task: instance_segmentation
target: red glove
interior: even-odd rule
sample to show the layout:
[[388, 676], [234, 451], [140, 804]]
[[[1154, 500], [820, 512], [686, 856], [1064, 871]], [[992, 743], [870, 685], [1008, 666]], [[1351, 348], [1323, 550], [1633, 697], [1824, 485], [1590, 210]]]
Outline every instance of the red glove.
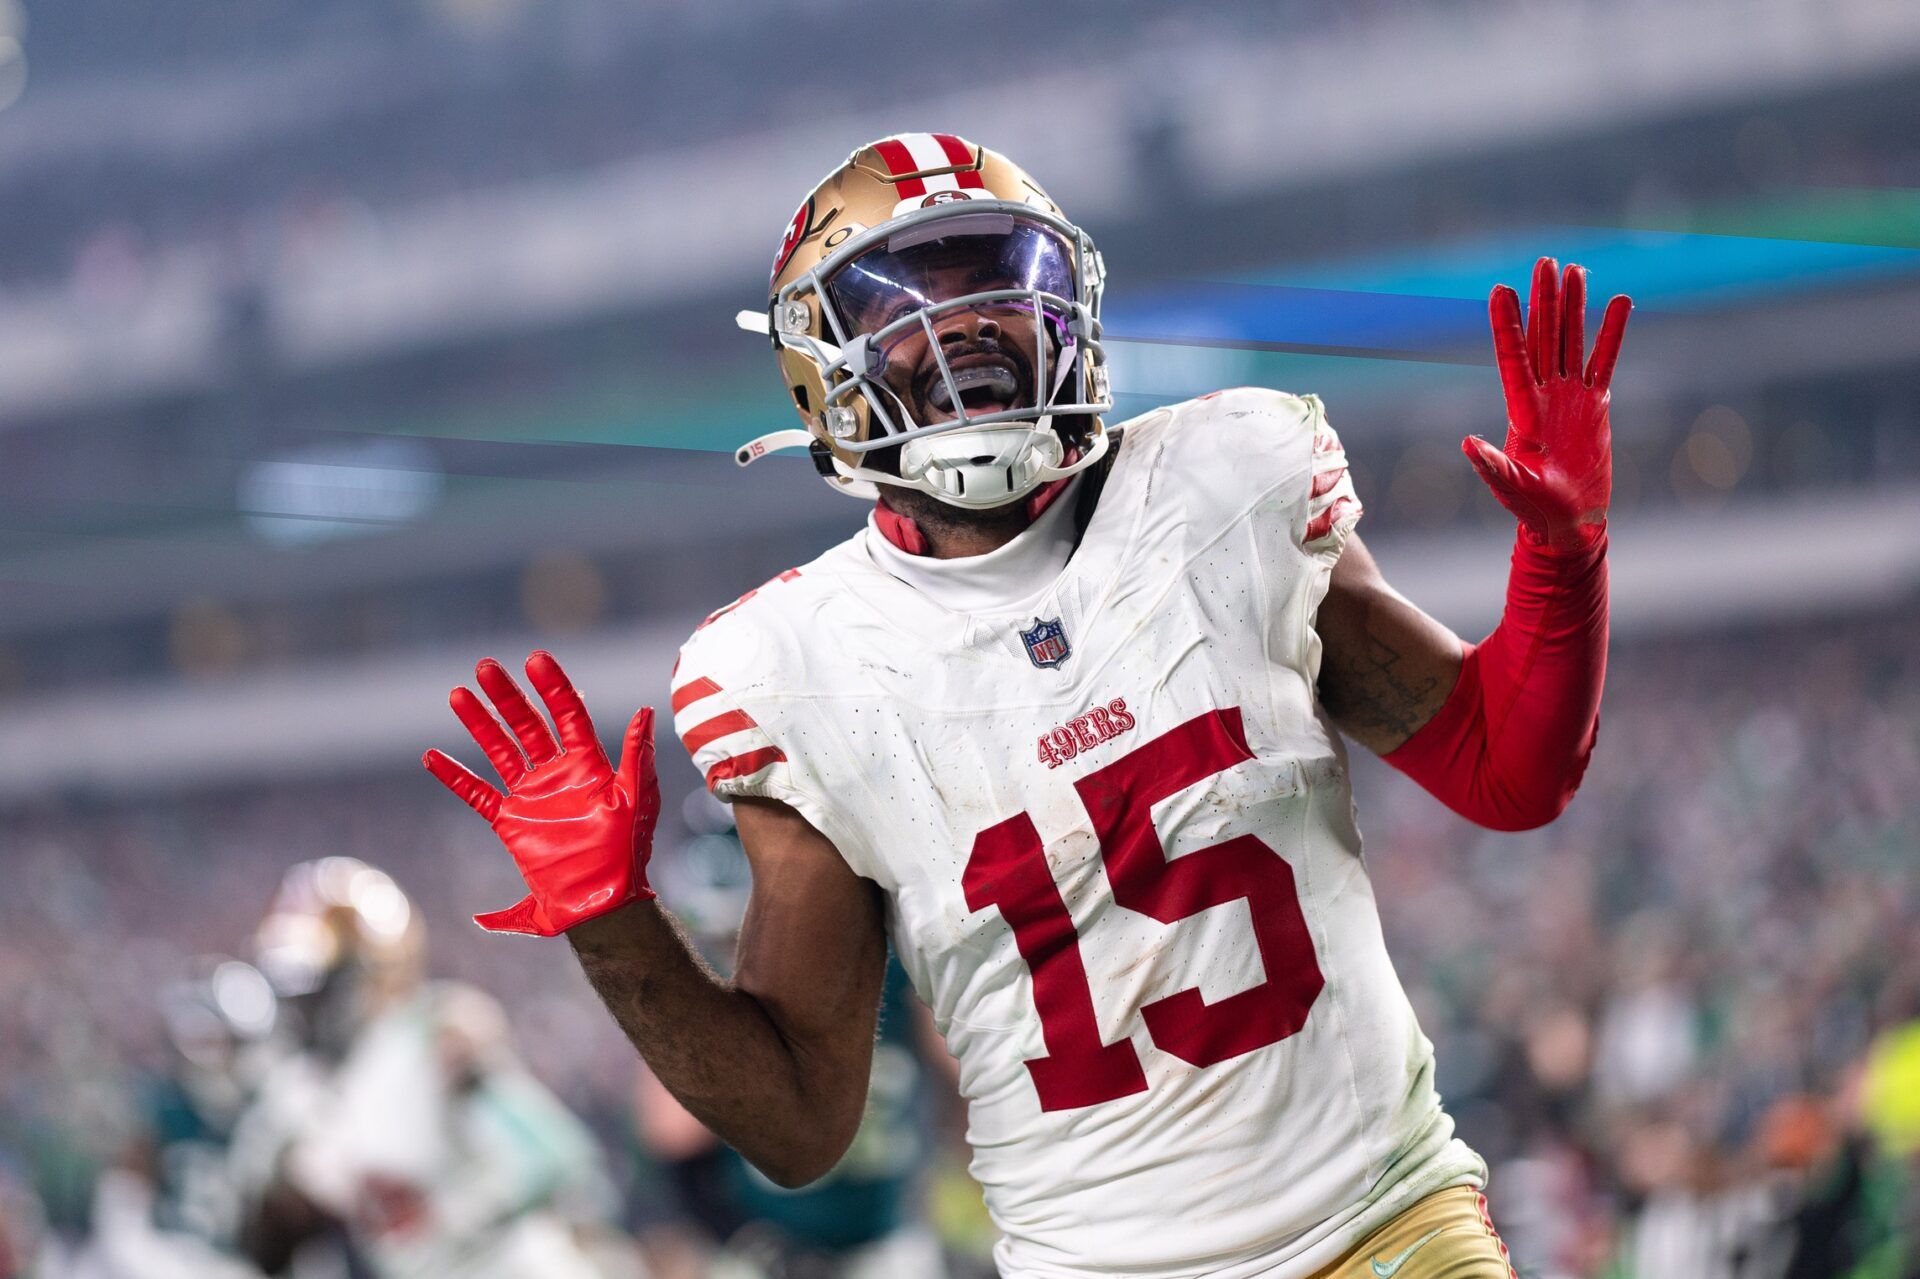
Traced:
[[1523, 332], [1517, 294], [1503, 284], [1492, 291], [1489, 315], [1510, 418], [1504, 452], [1475, 436], [1462, 446], [1496, 496], [1520, 521], [1502, 621], [1482, 643], [1467, 646], [1458, 680], [1438, 714], [1385, 759], [1468, 819], [1497, 830], [1528, 830], [1555, 819], [1576, 792], [1594, 748], [1606, 662], [1608, 607], [1605, 522], [1611, 487], [1609, 385], [1632, 303], [1622, 295], [1609, 302], [1591, 360], [1582, 375], [1585, 274], [1570, 264], [1562, 282], [1554, 260], [1542, 257], [1536, 265], [1528, 323]]
[[1582, 372], [1586, 283], [1584, 268], [1569, 263], [1562, 282], [1554, 259], [1543, 257], [1536, 264], [1525, 330], [1516, 292], [1499, 284], [1490, 296], [1490, 319], [1510, 422], [1503, 451], [1477, 435], [1463, 439], [1463, 450], [1501, 503], [1518, 518], [1529, 539], [1561, 551], [1591, 546], [1603, 530], [1611, 491], [1610, 383], [1632, 302], [1622, 294], [1609, 301], [1591, 358]]
[[552, 655], [538, 650], [526, 662], [527, 675], [552, 716], [559, 743], [510, 676], [490, 657], [476, 665], [476, 679], [514, 735], [510, 736], [465, 686], [452, 690], [450, 705], [506, 783], [504, 795], [444, 753], [429, 749], [422, 760], [429, 771], [492, 825], [516, 862], [531, 892], [512, 907], [474, 917], [487, 930], [550, 936], [631, 902], [655, 897], [644, 875], [661, 803], [655, 774], [651, 708], [642, 708], [629, 723], [617, 775], [604, 754], [582, 700]]

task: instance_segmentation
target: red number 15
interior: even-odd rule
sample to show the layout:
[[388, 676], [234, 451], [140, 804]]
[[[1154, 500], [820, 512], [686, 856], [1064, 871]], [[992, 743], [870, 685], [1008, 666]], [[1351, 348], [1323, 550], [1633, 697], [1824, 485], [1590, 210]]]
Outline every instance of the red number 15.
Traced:
[[[1196, 1066], [1206, 1067], [1284, 1039], [1300, 1031], [1324, 983], [1298, 899], [1292, 868], [1270, 846], [1248, 833], [1169, 861], [1151, 820], [1152, 804], [1252, 758], [1238, 707], [1208, 712], [1158, 737], [1074, 784], [1095, 828], [1115, 903], [1170, 924], [1236, 899], [1246, 899], [1267, 980], [1209, 1005], [1194, 986], [1142, 1006], [1140, 1013], [1155, 1045]], [[1023, 812], [978, 834], [962, 882], [970, 909], [999, 909], [1029, 969], [1047, 1055], [1026, 1062], [1045, 1111], [1075, 1109], [1144, 1091], [1148, 1085], [1131, 1039], [1102, 1043], [1076, 932], [1030, 817]]]

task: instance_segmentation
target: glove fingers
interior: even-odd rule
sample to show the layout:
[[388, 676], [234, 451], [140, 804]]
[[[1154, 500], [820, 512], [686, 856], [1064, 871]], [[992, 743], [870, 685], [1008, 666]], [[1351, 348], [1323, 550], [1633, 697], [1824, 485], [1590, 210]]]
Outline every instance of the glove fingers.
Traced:
[[1520, 409], [1530, 403], [1535, 380], [1527, 349], [1527, 340], [1517, 293], [1509, 286], [1497, 285], [1489, 297], [1489, 314], [1497, 364], [1507, 402], [1510, 427], [1530, 417]]
[[527, 772], [527, 766], [520, 749], [475, 694], [463, 686], [452, 690], [449, 701], [453, 711], [483, 751], [506, 787], [511, 790]]
[[1624, 336], [1624, 332], [1632, 307], [1631, 299], [1624, 295], [1615, 295], [1607, 306], [1585, 377], [1586, 384], [1596, 390], [1604, 391], [1608, 389]]
[[1559, 306], [1558, 301], [1558, 265], [1552, 257], [1542, 257], [1536, 263], [1527, 318], [1530, 356], [1535, 382], [1543, 382], [1557, 366]]
[[503, 796], [463, 765], [436, 749], [429, 749], [423, 757], [423, 764], [432, 775], [491, 824], [498, 815]]
[[568, 751], [597, 755], [604, 763], [605, 757], [583, 700], [554, 657], [543, 649], [529, 655], [526, 665], [527, 675], [552, 717], [562, 748]]
[[1570, 263], [1565, 267], [1562, 279], [1561, 338], [1558, 349], [1557, 370], [1561, 376], [1581, 377], [1584, 354], [1584, 314], [1586, 303], [1586, 273], [1583, 267]]
[[508, 908], [473, 916], [475, 923], [487, 931], [549, 937], [560, 931], [553, 928], [533, 896], [530, 894]]
[[650, 849], [653, 832], [660, 812], [660, 798], [655, 768], [654, 715], [652, 707], [644, 707], [633, 716], [628, 725], [620, 758], [619, 783], [633, 804], [637, 852], [643, 860]]
[[561, 753], [546, 723], [534, 709], [523, 692], [495, 659], [485, 658], [476, 667], [476, 679], [502, 718], [517, 736], [530, 767], [539, 767]]

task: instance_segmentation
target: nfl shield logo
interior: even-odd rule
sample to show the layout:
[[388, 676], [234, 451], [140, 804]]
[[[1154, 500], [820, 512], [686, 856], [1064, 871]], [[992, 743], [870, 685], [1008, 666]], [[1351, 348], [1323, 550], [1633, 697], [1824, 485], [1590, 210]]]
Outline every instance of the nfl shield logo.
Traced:
[[1037, 618], [1031, 628], [1020, 632], [1020, 636], [1034, 665], [1040, 668], [1058, 668], [1072, 653], [1060, 619], [1043, 621]]

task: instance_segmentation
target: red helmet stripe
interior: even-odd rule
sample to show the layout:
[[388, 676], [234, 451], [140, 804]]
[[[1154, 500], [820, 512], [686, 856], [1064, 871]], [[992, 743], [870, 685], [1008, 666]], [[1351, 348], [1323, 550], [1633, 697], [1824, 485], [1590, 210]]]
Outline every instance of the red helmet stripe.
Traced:
[[[934, 137], [942, 149], [949, 163], [958, 166], [971, 166], [974, 162], [974, 155], [968, 145], [956, 136], [948, 134], [935, 134]], [[953, 175], [960, 189], [984, 189], [983, 179], [977, 169], [968, 168]]]
[[950, 164], [961, 167], [970, 166], [973, 162], [973, 156], [969, 147], [955, 135], [945, 134], [934, 134], [934, 138], [940, 146]]
[[899, 198], [903, 199], [926, 194], [925, 182], [916, 177], [899, 178], [899, 174], [910, 174], [919, 167], [904, 143], [896, 138], [890, 138], [875, 143], [875, 149], [888, 168], [889, 174], [896, 177], [896, 187]]

